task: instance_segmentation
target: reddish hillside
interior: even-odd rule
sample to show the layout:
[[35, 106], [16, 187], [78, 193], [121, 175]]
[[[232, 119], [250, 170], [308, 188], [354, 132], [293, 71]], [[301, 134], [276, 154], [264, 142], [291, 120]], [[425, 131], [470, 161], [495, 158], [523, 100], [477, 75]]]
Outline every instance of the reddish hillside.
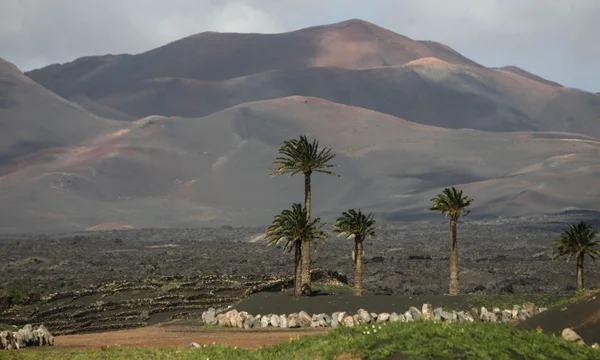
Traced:
[[0, 123], [2, 127], [0, 134], [0, 163], [6, 162], [15, 157], [35, 152], [42, 149], [72, 145], [101, 134], [105, 131], [109, 131], [115, 124], [107, 120], [99, 118], [87, 112], [78, 106], [63, 99], [25, 76], [12, 64], [0, 59]]
[[342, 178], [314, 176], [314, 213], [329, 220], [343, 209], [357, 207], [376, 212], [383, 218], [398, 219], [426, 216], [424, 209], [433, 195], [444, 187], [458, 184], [477, 200], [472, 212], [480, 215], [511, 216], [559, 211], [572, 206], [599, 210], [597, 201], [599, 169], [595, 152], [600, 149], [600, 141], [590, 137], [563, 133], [493, 133], [470, 130], [453, 130], [421, 125], [388, 115], [315, 98], [290, 97], [244, 104], [198, 119], [152, 117], [123, 125], [123, 129], [80, 146], [39, 153], [7, 167], [0, 167], [0, 193], [5, 205], [0, 212], [0, 229], [75, 230], [135, 224], [159, 227], [193, 227], [224, 224], [265, 225], [277, 211], [302, 195], [301, 178], [269, 178], [269, 169], [283, 141], [302, 133], [317, 137], [323, 145], [331, 146], [338, 155], [335, 160]]
[[250, 34], [205, 32], [187, 37], [150, 51], [134, 56], [86, 57], [64, 65], [56, 65], [29, 72], [28, 76], [62, 96], [70, 96], [77, 93], [83, 93], [93, 99], [124, 90], [134, 81], [164, 77], [172, 77], [211, 80], [223, 80], [271, 70], [286, 70], [310, 67], [336, 67], [355, 69], [405, 64], [410, 61], [424, 57], [436, 57], [451, 63], [477, 65], [448, 47], [437, 43], [416, 41], [361, 20], [350, 20], [336, 24], [313, 27], [283, 34]]

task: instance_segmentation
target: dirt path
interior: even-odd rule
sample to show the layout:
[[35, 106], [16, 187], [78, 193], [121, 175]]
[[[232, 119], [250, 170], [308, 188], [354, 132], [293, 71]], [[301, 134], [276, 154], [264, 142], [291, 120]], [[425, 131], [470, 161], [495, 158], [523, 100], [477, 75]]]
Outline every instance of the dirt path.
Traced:
[[327, 331], [320, 329], [301, 329], [292, 331], [281, 329], [250, 330], [234, 329], [216, 329], [170, 324], [165, 324], [136, 329], [87, 334], [80, 334], [59, 336], [55, 337], [55, 348], [99, 348], [105, 346], [114, 347], [118, 346], [127, 347], [181, 347], [186, 346], [193, 342], [200, 344], [224, 344], [248, 348], [257, 348], [264, 345], [269, 346], [288, 340], [294, 336], [314, 335]]

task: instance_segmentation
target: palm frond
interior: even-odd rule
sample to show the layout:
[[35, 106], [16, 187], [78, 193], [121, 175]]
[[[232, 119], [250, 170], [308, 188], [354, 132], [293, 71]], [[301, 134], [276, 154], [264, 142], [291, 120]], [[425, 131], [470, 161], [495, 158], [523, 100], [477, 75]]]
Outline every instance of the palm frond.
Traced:
[[453, 187], [451, 188], [445, 188], [442, 193], [431, 199], [432, 206], [425, 210], [432, 211], [439, 211], [444, 215], [449, 216], [457, 220], [461, 216], [466, 216], [471, 212], [468, 208], [474, 200], [467, 196], [463, 196], [463, 191]]
[[291, 210], [287, 209], [275, 216], [272, 224], [268, 229], [265, 235], [268, 246], [276, 245], [284, 241], [284, 252], [291, 252], [296, 242], [311, 241], [316, 248], [319, 242], [325, 242], [328, 236], [326, 232], [322, 230], [324, 225], [319, 218], [308, 220], [306, 215], [307, 211], [300, 203], [294, 203]]
[[340, 236], [344, 236], [347, 238], [353, 238], [358, 241], [362, 241], [368, 238], [377, 238], [374, 216], [372, 213], [366, 215], [362, 213], [360, 209], [358, 211], [351, 209], [342, 213], [342, 216], [337, 219], [332, 231]]
[[581, 255], [585, 256], [588, 255], [593, 259], [600, 254], [600, 241], [596, 240], [596, 238], [598, 231], [592, 229], [592, 226], [583, 222], [576, 224], [568, 224], [568, 227], [559, 235], [558, 239], [555, 240], [554, 259], [565, 256], [569, 259]]
[[273, 163], [273, 168], [271, 171], [271, 176], [277, 176], [289, 173], [292, 176], [299, 173], [310, 174], [313, 172], [319, 172], [340, 177], [336, 173], [326, 170], [338, 166], [329, 163], [336, 155], [331, 148], [327, 147], [319, 149], [319, 142], [315, 139], [310, 143], [306, 136], [302, 135], [297, 139], [286, 140], [279, 150], [280, 156]]

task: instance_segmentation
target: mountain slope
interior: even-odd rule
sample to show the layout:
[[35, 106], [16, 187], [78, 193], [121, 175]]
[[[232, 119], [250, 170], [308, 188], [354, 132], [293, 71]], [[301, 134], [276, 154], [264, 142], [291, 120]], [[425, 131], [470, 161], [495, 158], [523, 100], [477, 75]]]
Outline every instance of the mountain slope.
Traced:
[[313, 27], [280, 34], [235, 34], [203, 33], [191, 36], [138, 55], [112, 55], [82, 58], [70, 63], [51, 66], [29, 72], [28, 76], [55, 92], [99, 115], [125, 120], [153, 115], [193, 117], [205, 116], [250, 101], [257, 101], [297, 95], [315, 97], [398, 116], [417, 123], [455, 129], [468, 128], [489, 131], [566, 131], [600, 137], [600, 123], [596, 120], [600, 110], [600, 99], [589, 93], [566, 88], [516, 67], [486, 68], [464, 57], [445, 45], [429, 41], [416, 41], [361, 20], [350, 20], [341, 23]]
[[357, 206], [390, 219], [402, 219], [427, 216], [424, 211], [430, 196], [444, 187], [459, 184], [476, 200], [473, 215], [518, 215], [536, 212], [555, 212], [573, 206], [598, 210], [597, 201], [592, 200], [599, 195], [597, 156], [600, 142], [593, 138], [574, 134], [537, 132], [493, 133], [470, 130], [452, 130], [420, 125], [388, 115], [314, 98], [290, 97], [241, 105], [198, 119], [152, 117], [137, 121], [120, 131], [82, 146], [47, 155], [44, 160], [6, 171], [0, 185], [0, 200], [4, 204], [22, 204], [17, 207], [5, 206], [0, 214], [0, 227], [6, 231], [31, 230], [50, 231], [83, 229], [108, 223], [118, 223], [124, 226], [193, 227], [228, 223], [239, 225], [262, 225], [268, 223], [276, 212], [303, 198], [302, 179], [298, 177], [269, 178], [269, 168], [283, 140], [303, 134], [318, 137], [323, 146], [332, 146], [338, 155], [335, 160], [342, 178], [314, 176], [314, 213], [329, 220], [347, 208]]
[[132, 56], [118, 56], [86, 57], [64, 65], [55, 65], [26, 73], [31, 78], [65, 98], [81, 92], [93, 99], [121, 91], [134, 81], [164, 77], [175, 77], [205, 80], [223, 80], [271, 70], [287, 70], [311, 67], [335, 67], [355, 69], [404, 64], [423, 57], [435, 57], [450, 63], [478, 65], [448, 47], [437, 43], [416, 41], [361, 20], [349, 20], [341, 23], [313, 27], [280, 34], [249, 34], [208, 32], [190, 36], [150, 51]]
[[42, 149], [72, 145], [100, 134], [115, 124], [109, 121], [90, 114], [78, 106], [63, 99], [44, 88], [24, 75], [12, 64], [0, 59], [0, 164], [16, 157], [32, 153]]
[[418, 123], [449, 128], [471, 128], [489, 131], [565, 131], [600, 136], [600, 123], [596, 120], [600, 111], [600, 98], [576, 90], [551, 86], [514, 74], [500, 70], [450, 64], [433, 58], [424, 58], [404, 65], [360, 70], [353, 70], [334, 68], [310, 68], [282, 71], [270, 71], [223, 81], [211, 81], [177, 78], [159, 78], [132, 84], [122, 93], [116, 93], [102, 99], [103, 103], [120, 111], [141, 117], [153, 114], [192, 117], [207, 115], [242, 103], [298, 95], [324, 98], [339, 103], [362, 107], [404, 118]]

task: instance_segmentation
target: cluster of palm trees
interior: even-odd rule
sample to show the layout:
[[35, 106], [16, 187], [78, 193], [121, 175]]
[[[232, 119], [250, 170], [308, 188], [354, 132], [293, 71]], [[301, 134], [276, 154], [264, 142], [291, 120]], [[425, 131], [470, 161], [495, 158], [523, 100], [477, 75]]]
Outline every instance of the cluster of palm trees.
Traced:
[[[280, 156], [274, 161], [271, 176], [303, 174], [305, 179], [304, 196], [304, 205], [296, 203], [276, 216], [266, 233], [267, 244], [272, 246], [284, 242], [284, 252], [294, 251], [294, 296], [310, 295], [310, 248], [317, 250], [319, 243], [324, 243], [329, 236], [320, 218], [311, 218], [311, 175], [316, 172], [340, 177], [330, 169], [337, 166], [329, 163], [336, 156], [329, 147], [319, 148], [319, 142], [315, 139], [311, 143], [305, 135], [298, 138], [285, 141], [279, 150]], [[449, 295], [456, 295], [460, 294], [459, 268], [457, 240], [457, 226], [459, 218], [470, 213], [469, 207], [474, 200], [462, 194], [464, 192], [453, 187], [444, 189], [442, 193], [431, 199], [431, 207], [425, 210], [438, 211], [449, 217], [450, 229], [450, 274]], [[363, 244], [366, 239], [376, 238], [376, 222], [372, 213], [364, 214], [359, 210], [349, 209], [338, 218], [332, 228], [333, 233], [355, 241], [351, 256], [355, 266], [354, 295], [362, 296], [363, 273], [362, 268]], [[596, 240], [597, 231], [592, 229], [591, 225], [582, 222], [578, 224], [571, 224], [564, 230], [556, 241], [555, 258], [563, 256], [575, 257], [577, 265], [577, 291], [583, 290], [583, 261], [586, 254], [593, 259], [600, 254], [600, 241]]]

